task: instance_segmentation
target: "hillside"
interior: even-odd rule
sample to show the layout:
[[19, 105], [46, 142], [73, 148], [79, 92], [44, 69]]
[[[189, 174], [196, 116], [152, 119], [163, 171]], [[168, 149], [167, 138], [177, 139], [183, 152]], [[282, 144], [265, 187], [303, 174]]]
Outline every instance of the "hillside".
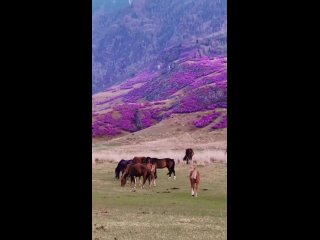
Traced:
[[[166, 58], [165, 64], [160, 64], [156, 66], [151, 65], [147, 68], [141, 71], [136, 75], [120, 84], [107, 89], [103, 92], [93, 95], [92, 100], [93, 116], [92, 133], [94, 138], [101, 137], [111, 138], [117, 136], [121, 136], [148, 128], [162, 121], [174, 116], [179, 116], [186, 114], [197, 113], [185, 124], [189, 126], [185, 131], [191, 131], [195, 129], [205, 128], [209, 131], [226, 128], [227, 124], [227, 117], [226, 113], [227, 101], [227, 57], [194, 57], [195, 52], [183, 46], [173, 48], [168, 49], [162, 54], [161, 58]], [[184, 122], [181, 118], [180, 122]]]
[[142, 69], [145, 69], [151, 62], [155, 65], [162, 64], [161, 55], [166, 49], [183, 45], [196, 50], [196, 55], [213, 57], [219, 55], [226, 55], [226, 0], [164, 0], [158, 1], [134, 0], [130, 6], [128, 2], [121, 0], [115, 0], [103, 1], [95, 0], [93, 6], [93, 15], [92, 19], [93, 23], [92, 42], [92, 66], [93, 70], [92, 75], [93, 83], [92, 87], [93, 93], [98, 93], [114, 85], [122, 82], [131, 77]]

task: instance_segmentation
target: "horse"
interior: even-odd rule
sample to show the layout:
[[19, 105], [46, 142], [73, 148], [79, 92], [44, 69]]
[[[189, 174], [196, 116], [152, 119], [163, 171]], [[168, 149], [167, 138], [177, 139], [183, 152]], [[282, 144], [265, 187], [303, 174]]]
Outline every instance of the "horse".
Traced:
[[183, 159], [183, 161], [187, 161], [187, 164], [189, 164], [189, 160], [193, 161], [192, 160], [192, 156], [193, 158], [194, 153], [193, 149], [189, 148], [185, 150], [187, 151], [186, 152], [185, 155]]
[[[147, 157], [136, 157], [136, 156], [132, 159], [133, 161], [133, 163], [144, 163], [146, 158]], [[139, 185], [143, 184], [141, 183], [141, 179], [139, 176]]]
[[[151, 174], [150, 177], [151, 181], [153, 184], [153, 186], [156, 186], [157, 173], [156, 168], [156, 164], [149, 163], [148, 164], [145, 160], [142, 164], [146, 166], [147, 166], [147, 168], [151, 170]], [[141, 180], [141, 176], [139, 176], [139, 187], [142, 183]], [[131, 163], [134, 164], [138, 164], [136, 163]], [[150, 183], [150, 180], [149, 181]]]
[[194, 198], [194, 196], [197, 197], [199, 188], [200, 180], [200, 174], [198, 170], [197, 171], [195, 165], [191, 170], [189, 176], [190, 181], [191, 185], [191, 194]]
[[135, 157], [131, 160], [133, 160], [133, 163], [142, 163], [146, 161], [144, 160], [148, 157]]
[[121, 178], [121, 186], [124, 187], [126, 183], [126, 178], [129, 177], [130, 177], [131, 181], [131, 186], [134, 181], [134, 189], [136, 186], [136, 181], [135, 177], [143, 177], [143, 183], [141, 187], [142, 188], [144, 188], [144, 185], [147, 179], [149, 180], [149, 188], [150, 186], [150, 179], [152, 175], [152, 168], [151, 164], [148, 165], [147, 163], [146, 165], [139, 163], [135, 163], [137, 164], [129, 164], [126, 169], [124, 173]]
[[161, 159], [155, 158], [153, 158], [147, 157], [144, 162], [147, 163], [155, 164], [158, 169], [168, 168], [169, 173], [168, 171], [167, 175], [169, 175], [169, 180], [171, 177], [172, 172], [174, 175], [174, 181], [176, 178], [175, 171], [174, 166], [175, 168], [175, 163], [174, 159], [166, 158]]
[[133, 160], [126, 160], [122, 159], [118, 164], [116, 168], [115, 169], [115, 178], [118, 179], [119, 179], [120, 175], [120, 171], [122, 174], [123, 175], [126, 168], [128, 164], [134, 163], [133, 162]]

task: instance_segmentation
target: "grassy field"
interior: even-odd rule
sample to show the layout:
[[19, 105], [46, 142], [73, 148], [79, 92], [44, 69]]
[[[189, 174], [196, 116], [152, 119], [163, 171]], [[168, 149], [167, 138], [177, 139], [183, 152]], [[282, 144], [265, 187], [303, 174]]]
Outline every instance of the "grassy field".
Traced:
[[94, 240], [106, 239], [115, 240], [135, 239], [139, 240], [176, 239], [201, 239], [205, 240], [214, 239], [226, 239], [227, 219], [227, 168], [226, 163], [213, 163], [197, 166], [201, 176], [199, 197], [195, 198], [191, 196], [191, 190], [188, 177], [189, 167], [184, 164], [176, 164], [176, 170], [177, 180], [169, 180], [167, 174], [167, 169], [158, 170], [158, 177], [157, 186], [149, 188], [147, 184], [145, 189], [137, 188], [135, 192], [131, 191], [129, 184], [124, 187], [120, 187], [120, 181], [114, 179], [114, 169], [117, 163], [113, 163], [105, 162], [105, 163], [93, 165], [93, 178], [92, 182], [93, 192], [93, 216], [92, 231]]

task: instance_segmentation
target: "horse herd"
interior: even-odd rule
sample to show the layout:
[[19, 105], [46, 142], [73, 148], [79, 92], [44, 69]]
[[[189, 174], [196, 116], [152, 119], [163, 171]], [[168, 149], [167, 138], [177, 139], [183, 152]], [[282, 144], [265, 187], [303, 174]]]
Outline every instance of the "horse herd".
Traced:
[[175, 168], [175, 163], [174, 159], [169, 158], [165, 158], [161, 159], [148, 157], [135, 157], [131, 160], [121, 160], [115, 169], [115, 178], [120, 179], [120, 173], [122, 173], [121, 180], [121, 186], [125, 186], [128, 176], [131, 180], [131, 184], [134, 183], [136, 187], [136, 177], [143, 178], [142, 189], [147, 179], [149, 182], [149, 186], [152, 181], [154, 186], [156, 185], [157, 173], [157, 169], [168, 168], [168, 174], [170, 179], [172, 174], [174, 175], [174, 179], [176, 179], [175, 171], [174, 166]]
[[[121, 186], [124, 187], [129, 179], [131, 180], [131, 187], [134, 183], [134, 189], [136, 186], [137, 179], [138, 177], [142, 189], [148, 179], [149, 188], [153, 182], [153, 186], [156, 186], [157, 173], [157, 169], [162, 169], [167, 168], [169, 177], [170, 180], [172, 173], [175, 181], [176, 177], [175, 168], [175, 163], [174, 159], [168, 158], [160, 158], [162, 159], [147, 157], [135, 157], [130, 160], [125, 160], [123, 159], [120, 161], [115, 169], [115, 178], [118, 179], [120, 178], [120, 172], [121, 174]], [[189, 178], [191, 185], [191, 195], [197, 197], [198, 190], [200, 181], [200, 176], [199, 171], [196, 170], [195, 166], [193, 166], [190, 172]], [[193, 149], [186, 149], [186, 155], [184, 158], [189, 165], [189, 160], [192, 160], [193, 153]], [[143, 180], [141, 184], [141, 176]]]

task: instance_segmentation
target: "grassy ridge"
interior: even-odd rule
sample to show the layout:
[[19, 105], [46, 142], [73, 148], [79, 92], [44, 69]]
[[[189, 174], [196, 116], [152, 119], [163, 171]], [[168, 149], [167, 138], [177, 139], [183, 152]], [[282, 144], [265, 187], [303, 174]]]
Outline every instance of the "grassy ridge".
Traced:
[[195, 198], [191, 197], [191, 191], [188, 177], [189, 167], [182, 165], [177, 165], [176, 170], [177, 180], [169, 180], [166, 175], [167, 169], [158, 170], [158, 176], [157, 186], [149, 189], [147, 185], [145, 189], [137, 188], [136, 192], [132, 192], [129, 185], [123, 188], [120, 187], [120, 182], [114, 179], [114, 169], [117, 163], [106, 163], [93, 166], [93, 239], [143, 239], [166, 239], [170, 238], [181, 239], [226, 239], [226, 207], [227, 203], [226, 190], [226, 163], [216, 163], [208, 165], [204, 167], [198, 166], [201, 175], [201, 179], [199, 197]]

